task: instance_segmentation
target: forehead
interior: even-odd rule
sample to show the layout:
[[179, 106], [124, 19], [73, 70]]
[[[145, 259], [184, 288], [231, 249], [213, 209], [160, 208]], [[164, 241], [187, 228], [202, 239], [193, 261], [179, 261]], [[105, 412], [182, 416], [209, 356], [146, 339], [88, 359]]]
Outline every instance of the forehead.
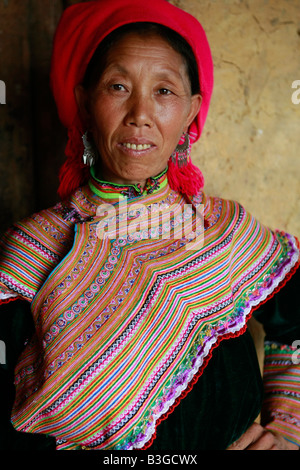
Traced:
[[171, 45], [166, 39], [155, 33], [142, 34], [134, 32], [130, 32], [119, 39], [111, 46], [107, 53], [106, 60], [106, 67], [115, 63], [124, 62], [128, 60], [142, 63], [148, 61], [159, 64], [159, 63], [164, 64], [166, 68], [170, 67], [177, 70], [186, 68], [186, 63], [184, 59]]

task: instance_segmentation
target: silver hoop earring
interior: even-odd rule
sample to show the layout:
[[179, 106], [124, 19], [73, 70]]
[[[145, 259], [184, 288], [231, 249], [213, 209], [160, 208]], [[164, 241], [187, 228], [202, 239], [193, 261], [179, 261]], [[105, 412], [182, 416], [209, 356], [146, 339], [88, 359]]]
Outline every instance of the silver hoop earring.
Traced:
[[83, 158], [83, 163], [90, 166], [94, 165], [96, 161], [96, 155], [94, 147], [90, 141], [88, 139], [88, 132], [86, 131], [84, 135], [82, 137], [84, 149]]

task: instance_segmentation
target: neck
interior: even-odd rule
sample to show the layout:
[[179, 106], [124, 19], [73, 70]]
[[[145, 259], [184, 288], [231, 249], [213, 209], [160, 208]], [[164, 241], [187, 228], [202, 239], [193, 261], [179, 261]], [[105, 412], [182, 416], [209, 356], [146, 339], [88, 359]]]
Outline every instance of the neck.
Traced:
[[167, 183], [167, 168], [157, 175], [152, 177], [147, 178], [144, 182], [144, 184], [131, 182], [117, 182], [107, 181], [97, 176], [95, 167], [91, 167], [90, 173], [92, 174], [89, 183], [90, 189], [97, 195], [104, 199], [113, 199], [117, 197], [124, 197], [131, 198], [153, 193], [164, 187]]

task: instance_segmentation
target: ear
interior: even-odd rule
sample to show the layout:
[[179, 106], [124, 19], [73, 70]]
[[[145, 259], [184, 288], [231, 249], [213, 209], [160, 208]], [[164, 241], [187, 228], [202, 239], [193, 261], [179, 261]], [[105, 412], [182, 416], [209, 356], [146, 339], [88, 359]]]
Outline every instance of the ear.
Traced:
[[187, 117], [185, 133], [188, 129], [191, 124], [192, 123], [199, 112], [201, 107], [202, 100], [202, 96], [200, 94], [196, 94], [191, 96], [191, 100], [190, 109], [189, 113]]
[[86, 125], [87, 129], [90, 127], [91, 115], [90, 117], [89, 104], [88, 93], [86, 89], [81, 85], [77, 85], [75, 88], [74, 93], [75, 93], [75, 97], [79, 111], [80, 117], [82, 121]]

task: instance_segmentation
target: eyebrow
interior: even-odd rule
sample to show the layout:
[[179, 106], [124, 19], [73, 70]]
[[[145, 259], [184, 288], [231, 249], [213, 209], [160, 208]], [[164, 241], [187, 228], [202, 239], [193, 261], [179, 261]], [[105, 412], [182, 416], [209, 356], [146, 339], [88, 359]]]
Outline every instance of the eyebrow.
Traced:
[[113, 63], [111, 64], [110, 64], [105, 68], [104, 73], [107, 70], [114, 68], [118, 70], [117, 71], [121, 73], [128, 74], [128, 70], [126, 68], [119, 64]]

